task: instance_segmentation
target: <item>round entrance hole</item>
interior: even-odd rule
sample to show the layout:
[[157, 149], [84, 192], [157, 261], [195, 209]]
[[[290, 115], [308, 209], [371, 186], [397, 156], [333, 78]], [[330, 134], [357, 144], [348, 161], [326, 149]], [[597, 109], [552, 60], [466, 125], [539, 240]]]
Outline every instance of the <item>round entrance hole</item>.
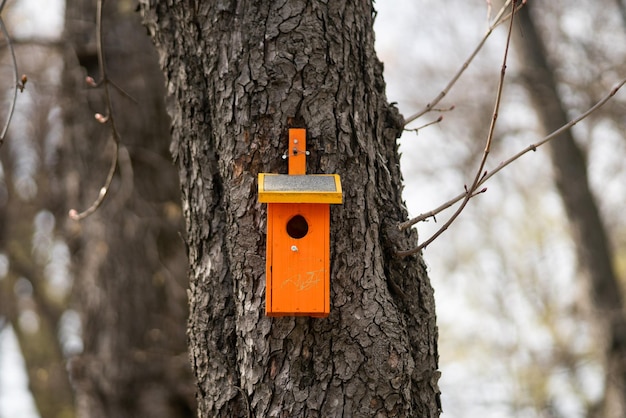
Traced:
[[289, 236], [295, 239], [299, 239], [304, 237], [308, 232], [308, 223], [305, 218], [301, 215], [294, 215], [287, 223], [286, 229]]

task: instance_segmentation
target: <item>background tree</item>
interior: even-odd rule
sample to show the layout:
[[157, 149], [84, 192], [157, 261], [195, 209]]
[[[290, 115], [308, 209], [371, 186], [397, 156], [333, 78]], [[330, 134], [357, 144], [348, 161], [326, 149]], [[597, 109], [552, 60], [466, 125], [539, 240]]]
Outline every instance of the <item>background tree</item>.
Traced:
[[[440, 342], [443, 372], [442, 386], [444, 409], [452, 416], [591, 416], [604, 395], [604, 358], [595, 309], [589, 302], [590, 290], [582, 260], [578, 261], [575, 245], [591, 245], [590, 239], [579, 243], [566, 222], [568, 218], [552, 180], [553, 172], [547, 151], [538, 150], [495, 176], [486, 193], [473, 201], [461, 220], [441, 239], [428, 248], [426, 256], [437, 293], [438, 318], [444, 338]], [[442, 195], [457, 195], [480, 153], [491, 106], [491, 94], [499, 66], [504, 30], [496, 30], [466, 74], [438, 107], [456, 106], [437, 127], [406, 134], [401, 141], [410, 212], [418, 214], [440, 204]], [[378, 32], [384, 36], [378, 46], [386, 65], [391, 100], [397, 100], [401, 109], [418, 109], [434, 97], [479, 41], [487, 25], [485, 3], [459, 3], [447, 10], [427, 1], [416, 8], [409, 1], [380, 4], [380, 16], [392, 20], [395, 26], [409, 25], [415, 31]], [[536, 23], [548, 45], [547, 49], [568, 120], [586, 110], [623, 77], [623, 27], [613, 1], [572, 3], [560, 2], [534, 3]], [[623, 92], [610, 104], [572, 130], [584, 154], [589, 183], [615, 252], [613, 261], [619, 283], [623, 281], [623, 217], [619, 213], [624, 201], [623, 176]], [[489, 171], [506, 158], [541, 137], [545, 130], [522, 81], [524, 61], [512, 58], [507, 69], [507, 83]], [[425, 235], [439, 224], [429, 223], [420, 225], [420, 235]], [[513, 33], [526, 39], [527, 30], [516, 26]], [[477, 382], [475, 391], [466, 388], [467, 379]], [[492, 2], [492, 18], [501, 2]], [[408, 38], [416, 41], [409, 46], [403, 41]], [[520, 38], [514, 40], [513, 47], [519, 47]], [[502, 362], [493, 362], [500, 357], [508, 359]]]
[[[396, 259], [395, 250], [415, 246], [415, 236], [397, 234], [396, 223], [405, 220], [396, 140], [404, 124], [396, 109], [386, 102], [381, 64], [374, 53], [373, 10], [371, 1], [303, 2], [265, 2], [140, 2], [143, 18], [157, 46], [170, 97], [175, 100], [170, 112], [173, 123], [173, 154], [179, 168], [190, 261], [190, 352], [197, 381], [200, 416], [339, 416], [348, 414], [370, 416], [437, 416], [439, 412], [435, 313], [432, 290], [420, 257]], [[343, 177], [345, 204], [331, 211], [332, 305], [329, 319], [267, 318], [264, 314], [264, 208], [257, 202], [255, 178], [258, 172], [286, 172], [282, 158], [289, 126], [308, 128], [308, 173], [337, 172]]]
[[[31, 27], [18, 25], [16, 4], [3, 4], [3, 20], [12, 35], [15, 53], [19, 58], [19, 74], [36, 75], [18, 95], [15, 111], [0, 154], [0, 338], [6, 337], [4, 331], [13, 332], [19, 342], [36, 408], [54, 418], [71, 418], [73, 414], [73, 393], [67, 373], [64, 356], [74, 349], [63, 331], [74, 313], [66, 308], [70, 297], [71, 279], [67, 274], [69, 265], [69, 253], [64, 241], [55, 230], [55, 221], [52, 211], [59, 198], [59, 190], [49, 171], [55, 162], [61, 135], [57, 85], [61, 67], [60, 49], [54, 39], [38, 37]], [[7, 39], [2, 37], [1, 61], [5, 63], [0, 70], [3, 80], [13, 80], [13, 68]], [[15, 86], [12, 85], [3, 99], [2, 127], [4, 128]], [[1, 386], [0, 392], [7, 393], [9, 387]]]
[[[66, 277], [60, 278], [68, 267], [69, 255], [62, 239], [54, 232], [55, 221], [50, 209], [57, 197], [53, 182], [47, 177], [50, 160], [49, 155], [56, 149], [54, 128], [59, 124], [53, 75], [38, 78], [22, 96], [17, 107], [18, 112], [9, 131], [7, 147], [2, 156], [2, 195], [0, 251], [4, 268], [0, 282], [0, 315], [15, 332], [25, 357], [30, 384], [38, 409], [47, 411], [50, 417], [72, 416], [73, 396], [64, 361], [64, 353], [68, 348], [58, 336], [58, 330], [69, 316], [64, 316], [71, 286]], [[17, 46], [17, 53], [31, 56], [21, 68], [31, 74], [44, 74], [44, 68], [60, 63], [58, 51], [49, 47], [29, 44]]]
[[[180, 232], [181, 224], [178, 183], [169, 155], [169, 122], [165, 110], [162, 76], [158, 70], [155, 53], [130, 2], [110, 2], [105, 5], [101, 32], [96, 27], [96, 6], [102, 7], [103, 2], [73, 0], [66, 3], [66, 37], [71, 47], [65, 52], [64, 91], [64, 120], [66, 141], [61, 152], [58, 173], [66, 194], [57, 214], [66, 220], [65, 229], [74, 262], [76, 305], [82, 316], [84, 350], [70, 361], [70, 371], [75, 392], [78, 417], [185, 417], [194, 415], [193, 389], [186, 352], [185, 324], [186, 314], [186, 258]], [[104, 176], [114, 158], [119, 158], [119, 169], [111, 186], [111, 197], [92, 215], [79, 223], [66, 217], [69, 209], [89, 207], [103, 186]], [[98, 36], [103, 36], [104, 74], [99, 67]], [[89, 75], [100, 82], [100, 88], [91, 88], [85, 77]], [[108, 122], [101, 124], [93, 117], [99, 112]], [[121, 136], [121, 146], [116, 156], [113, 144]], [[108, 89], [113, 103], [109, 109], [104, 89]]]
[[[599, 326], [605, 336], [606, 364], [605, 401], [602, 417], [621, 417], [626, 413], [626, 362], [626, 320], [621, 287], [613, 265], [613, 252], [594, 197], [590, 189], [585, 158], [570, 129], [550, 144], [550, 155], [554, 169], [556, 185], [567, 213], [582, 270], [589, 281], [590, 301], [598, 318]], [[567, 123], [567, 114], [559, 92], [554, 70], [549, 62], [545, 44], [533, 21], [534, 5], [530, 4], [520, 14], [520, 25], [524, 35], [519, 37], [519, 47], [524, 65], [523, 80], [529, 92], [542, 124], [547, 132], [552, 132]]]

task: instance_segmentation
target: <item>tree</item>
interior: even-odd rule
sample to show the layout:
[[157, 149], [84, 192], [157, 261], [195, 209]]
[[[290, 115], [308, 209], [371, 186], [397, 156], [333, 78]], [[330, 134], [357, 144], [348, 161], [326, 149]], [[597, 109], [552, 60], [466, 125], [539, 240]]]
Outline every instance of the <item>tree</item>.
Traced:
[[[31, 391], [38, 409], [45, 412], [47, 417], [73, 417], [73, 394], [63, 355], [67, 348], [58, 334], [68, 316], [64, 315], [70, 287], [63, 272], [67, 261], [65, 245], [54, 229], [55, 219], [51, 212], [59, 198], [58, 189], [48, 170], [53, 163], [60, 134], [59, 125], [58, 96], [55, 81], [60, 62], [59, 51], [53, 43], [31, 38], [32, 34], [25, 31], [12, 41], [15, 54], [19, 58], [19, 71], [31, 76], [31, 82], [17, 87], [12, 83], [14, 79], [10, 49], [3, 34], [2, 61], [8, 64], [2, 68], [2, 80], [12, 84], [4, 84], [5, 92], [16, 92], [15, 113], [8, 121], [9, 100], [3, 105], [2, 132], [7, 126], [7, 133], [0, 157], [2, 175], [0, 182], [0, 250], [3, 268], [0, 277], [0, 334], [8, 324], [15, 333], [25, 362]], [[18, 25], [15, 16], [15, 3], [2, 8], [3, 25], [8, 21], [15, 25], [7, 29], [10, 34]]]
[[[173, 154], [179, 169], [190, 266], [190, 354], [198, 385], [199, 416], [438, 416], [437, 334], [433, 293], [420, 255], [397, 259], [395, 251], [416, 246], [416, 232], [398, 233], [396, 223], [406, 220], [396, 142], [404, 123], [396, 108], [386, 102], [381, 64], [375, 55], [372, 25], [375, 13], [371, 1], [303, 2], [262, 2], [139, 2], [143, 19], [158, 49], [169, 95], [175, 102], [170, 110], [173, 126]], [[258, 172], [286, 172], [282, 159], [288, 127], [307, 127], [309, 148], [308, 173], [340, 173], [346, 202], [331, 213], [331, 315], [326, 319], [296, 318], [268, 318], [264, 316], [264, 208], [257, 202], [255, 179]]]
[[[439, 346], [445, 378], [443, 389], [447, 414], [467, 416], [530, 414], [534, 416], [583, 416], [604, 397], [604, 372], [598, 323], [590, 320], [598, 311], [587, 302], [593, 290], [586, 282], [582, 263], [577, 263], [574, 236], [568, 232], [568, 218], [551, 183], [553, 173], [547, 147], [525, 157], [488, 182], [488, 192], [473, 200], [464, 217], [427, 251], [431, 278], [438, 292], [438, 322], [443, 336]], [[481, 75], [495, 82], [504, 34], [496, 32], [455, 88], [438, 107], [446, 109], [455, 104], [454, 111], [444, 113], [444, 121], [435, 128], [421, 129], [418, 136], [407, 133], [401, 142], [407, 181], [409, 208], [419, 214], [441, 202], [428, 202], [428, 197], [456, 193], [465, 180], [459, 174], [473, 169], [489, 115], [475, 113], [492, 110], [493, 88], [477, 81]], [[613, 1], [577, 3], [557, 2], [531, 3], [540, 32], [548, 42], [549, 57], [568, 118], [578, 116], [601, 98], [622, 75], [623, 59], [623, 30]], [[420, 2], [421, 16], [396, 4], [386, 3], [386, 7], [398, 10], [394, 20], [397, 36], [384, 57], [396, 74], [403, 63], [408, 70], [396, 78], [395, 94], [391, 74], [389, 94], [404, 109], [430, 102], [447, 80], [459, 66], [459, 62], [470, 53], [484, 30], [486, 2], [462, 3], [444, 13], [439, 6]], [[624, 276], [619, 247], [623, 241], [623, 188], [613, 186], [622, 179], [623, 141], [623, 94], [619, 94], [605, 107], [572, 130], [586, 158], [591, 186], [610, 240], [614, 245], [617, 276]], [[535, 113], [520, 74], [530, 61], [512, 58], [507, 67], [507, 81], [493, 151], [490, 155], [489, 173], [512, 154], [546, 134], [540, 109]], [[528, 31], [515, 22], [513, 48], [528, 40]], [[402, 30], [402, 15], [415, 31]], [[475, 383], [476, 391], [465, 390], [469, 378]], [[422, 125], [435, 118], [432, 114], [411, 127]], [[428, 224], [421, 224], [420, 236], [427, 235]], [[459, 56], [449, 68], [446, 63], [456, 52]], [[407, 49], [406, 38], [417, 40]], [[497, 384], [498, 390], [488, 390], [490, 384]], [[443, 54], [433, 60], [433, 50]], [[492, 17], [501, 2], [495, 2]], [[583, 240], [582, 245], [593, 245], [590, 240]], [[538, 83], [529, 83], [534, 91]], [[600, 314], [605, 320], [614, 317]]]
[[[614, 257], [608, 237], [588, 181], [585, 157], [570, 130], [563, 133], [560, 138], [550, 143], [551, 158], [555, 173], [556, 186], [562, 198], [571, 227], [581, 266], [590, 283], [590, 300], [605, 338], [605, 367], [606, 371], [604, 417], [621, 417], [626, 413], [626, 365], [623, 360], [626, 356], [626, 318], [624, 314], [622, 291], [613, 264]], [[567, 123], [567, 114], [559, 93], [555, 74], [547, 58], [548, 54], [544, 41], [535, 26], [532, 16], [533, 6], [529, 4], [520, 13], [520, 23], [524, 36], [519, 37], [519, 45], [525, 67], [523, 78], [546, 132], [552, 132]]]
[[[63, 76], [65, 140], [60, 154], [57, 175], [63, 187], [65, 198], [58, 204], [58, 218], [66, 219], [65, 230], [74, 261], [76, 308], [82, 315], [84, 350], [68, 362], [76, 399], [76, 412], [78, 417], [193, 417], [193, 387], [186, 352], [185, 320], [186, 316], [186, 260], [183, 240], [179, 236], [181, 222], [177, 177], [169, 156], [169, 126], [164, 103], [163, 80], [158, 68], [157, 58], [136, 13], [124, 2], [111, 2], [104, 8], [103, 31], [96, 30], [96, 1], [67, 1], [65, 34], [71, 47], [66, 50]], [[112, 181], [112, 197], [88, 218], [79, 223], [66, 217], [70, 209], [88, 207], [102, 186], [103, 178], [114, 158], [119, 158], [119, 174]], [[106, 59], [105, 71], [99, 70], [98, 36], [103, 36], [103, 49]], [[118, 155], [114, 150], [112, 135], [121, 135], [122, 144]], [[96, 112], [107, 116], [109, 124], [101, 124], [93, 118]], [[86, 75], [100, 81], [100, 88], [90, 88]], [[113, 104], [108, 108], [103, 89], [108, 89]], [[112, 133], [113, 120], [118, 131]]]

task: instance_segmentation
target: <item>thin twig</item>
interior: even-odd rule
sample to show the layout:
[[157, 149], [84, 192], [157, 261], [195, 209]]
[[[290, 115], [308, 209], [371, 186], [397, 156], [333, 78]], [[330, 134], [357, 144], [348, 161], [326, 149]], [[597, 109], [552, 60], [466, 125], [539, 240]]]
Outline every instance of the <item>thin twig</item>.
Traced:
[[481, 180], [486, 174], [483, 172], [486, 161], [490, 152], [501, 102], [511, 37], [517, 0], [513, 0], [512, 7], [512, 11], [500, 75], [495, 103], [490, 126], [485, 146], [481, 160], [473, 181], [471, 185], [468, 189], [461, 204], [445, 224], [428, 239], [411, 250], [397, 252], [399, 256], [406, 256], [417, 253], [430, 244], [449, 228], [449, 227], [458, 217], [462, 213], [469, 201], [475, 194]]
[[[626, 83], [626, 78], [624, 78], [613, 87], [605, 96], [589, 109], [563, 126], [546, 136], [538, 142], [529, 145], [525, 148], [499, 164], [496, 168], [482, 176], [476, 187], [481, 186], [497, 173], [530, 151], [535, 151], [540, 147], [559, 136], [563, 132], [571, 128], [598, 110], [608, 102]], [[435, 216], [444, 210], [455, 204], [467, 196], [468, 192], [467, 190], [441, 205], [437, 208], [422, 214], [398, 225], [399, 230], [405, 230], [418, 223]], [[486, 189], [474, 193], [474, 195], [478, 194]]]
[[[0, 134], [0, 146], [2, 146], [12, 118], [15, 109], [17, 98], [17, 92], [20, 87], [20, 83], [18, 79], [18, 75], [17, 62], [12, 42], [3, 20], [0, 16], [0, 29], [3, 35], [6, 39], [12, 60], [14, 92], [9, 109], [7, 119], [3, 128]], [[4, 0], [0, 5], [0, 13], [4, 6], [5, 2]]]
[[[121, 87], [111, 79], [106, 78], [106, 82], [116, 89], [120, 94], [128, 99], [134, 103], [134, 104], [138, 104], [138, 101]], [[97, 83], [91, 76], [87, 76], [85, 80], [88, 85], [95, 88], [100, 86], [104, 83], [104, 78]]]
[[[512, 0], [507, 0], [495, 17], [493, 22], [481, 40], [465, 62], [445, 87], [439, 94], [438, 96], [429, 103], [420, 111], [412, 115], [405, 119], [405, 126], [427, 113], [433, 110], [434, 107], [446, 96], [481, 50], [489, 37], [497, 26], [504, 22], [512, 16], [513, 12], [505, 15], [505, 12]], [[521, 2], [516, 11], [521, 7], [522, 7], [525, 2]]]
[[92, 214], [100, 207], [106, 196], [111, 183], [115, 172], [117, 168], [118, 159], [117, 156], [119, 152], [119, 142], [114, 141], [114, 151], [115, 157], [112, 159], [108, 174], [107, 175], [104, 186], [100, 190], [99, 194], [95, 201], [86, 209], [80, 213], [73, 209], [70, 210], [69, 213], [70, 218], [77, 221], [84, 219]]
[[434, 120], [416, 128], [406, 129], [405, 127], [404, 131], [410, 132], [414, 132], [417, 134], [420, 132], [418, 131], [429, 126], [439, 123], [443, 120], [443, 116], [439, 116], [438, 118]]
[[611, 89], [609, 93], [605, 96], [593, 106], [579, 116], [548, 135], [538, 142], [530, 145], [508, 159], [502, 162], [493, 170], [484, 176], [479, 183], [479, 186], [483, 184], [494, 175], [528, 152], [533, 151], [559, 136], [563, 132], [571, 128], [581, 121], [586, 118], [599, 109], [605, 104], [626, 84], [626, 78], [624, 78], [615, 86]]
[[[467, 195], [467, 191], [463, 193], [450, 200], [449, 200], [438, 207], [428, 212], [423, 213], [418, 216], [399, 224], [398, 227], [399, 230], [405, 230], [418, 223], [425, 221], [430, 218], [435, 218], [438, 214], [452, 206], [462, 199]], [[484, 188], [471, 195], [474, 197], [479, 194], [486, 192], [486, 188]]]
[[134, 185], [133, 177], [134, 179], [132, 160], [128, 150], [121, 142], [119, 147], [118, 169], [120, 180], [121, 180], [116, 190], [109, 203], [109, 207], [113, 213], [120, 210], [133, 195]]
[[111, 79], [107, 79], [107, 82], [112, 86], [122, 95], [128, 99], [135, 104], [139, 104], [137, 100]]
[[103, 39], [102, 22], [103, 8], [105, 0], [99, 0], [97, 4], [97, 20], [96, 24], [97, 38], [97, 49], [100, 72], [104, 89], [105, 103], [108, 113], [108, 117], [110, 122], [113, 138], [116, 142], [120, 142], [120, 136], [116, 127], [115, 120], [113, 116], [113, 110], [109, 87], [110, 81], [107, 74], [105, 56], [103, 46]]
[[112, 83], [107, 77], [105, 56], [103, 48], [103, 37], [102, 24], [103, 8], [105, 0], [98, 0], [97, 5], [96, 28], [96, 43], [100, 74], [102, 78], [98, 85], [102, 84], [104, 90], [105, 106], [107, 110], [107, 115], [105, 116], [98, 114], [94, 115], [100, 123], [109, 123], [114, 144], [114, 154], [107, 177], [104, 184], [95, 200], [88, 208], [81, 212], [74, 209], [69, 210], [69, 216], [75, 220], [81, 220], [94, 213], [101, 205], [108, 193], [116, 170], [118, 166], [120, 147], [120, 136], [116, 126], [109, 87]]

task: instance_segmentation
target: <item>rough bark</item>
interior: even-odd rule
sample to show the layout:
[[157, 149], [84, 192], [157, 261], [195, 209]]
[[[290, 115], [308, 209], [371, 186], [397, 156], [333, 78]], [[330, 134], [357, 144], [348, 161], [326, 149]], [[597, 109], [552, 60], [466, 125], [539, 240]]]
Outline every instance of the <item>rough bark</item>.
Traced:
[[[554, 168], [556, 185], [565, 207], [582, 269], [590, 281], [590, 299], [599, 323], [607, 335], [606, 352], [606, 396], [603, 417], [626, 417], [626, 320], [623, 310], [623, 300], [618, 279], [614, 270], [612, 250], [592, 192], [589, 186], [585, 158], [581, 149], [575, 142], [572, 131], [568, 130], [558, 138], [550, 142], [551, 159]], [[539, 117], [546, 132], [552, 132], [568, 122], [567, 113], [559, 95], [555, 72], [548, 60], [548, 51], [532, 19], [533, 4], [529, 1], [519, 14], [521, 29], [517, 44], [523, 57], [525, 82]]]
[[[163, 83], [155, 51], [130, 2], [109, 2], [105, 4], [104, 43], [108, 76], [134, 99], [136, 103], [112, 87], [113, 112], [121, 137], [120, 166], [108, 198], [95, 214], [80, 223], [68, 220], [67, 229], [74, 258], [78, 309], [83, 317], [84, 353], [71, 360], [70, 369], [76, 393], [78, 417], [185, 417], [194, 415], [193, 383], [187, 360], [185, 328], [186, 310], [186, 261], [183, 241], [179, 235], [182, 228], [177, 175], [169, 154], [169, 121], [165, 111]], [[84, 81], [87, 74], [99, 81], [95, 37], [95, 1], [67, 1], [66, 14], [66, 35], [73, 49], [66, 54], [64, 119], [66, 127], [66, 139], [60, 165], [68, 198], [60, 211], [66, 219], [69, 208], [84, 209], [95, 199], [104, 181], [112, 156], [110, 126], [95, 122], [94, 112], [106, 113], [102, 89], [89, 89]]]
[[[197, 381], [197, 395], [200, 417], [306, 417], [373, 416], [432, 417], [439, 415], [436, 327], [433, 293], [421, 257], [394, 258], [395, 249], [415, 245], [414, 233], [398, 233], [395, 224], [407, 218], [401, 195], [401, 176], [396, 141], [404, 123], [397, 110], [386, 102], [382, 66], [374, 52], [372, 1], [307, 2], [303, 1], [168, 1], [140, 0], [144, 21], [158, 49], [171, 103], [169, 110], [173, 123], [172, 151], [179, 168], [190, 261], [190, 355]], [[286, 173], [286, 163], [280, 158], [286, 148], [288, 127], [305, 127], [308, 131], [308, 173], [338, 173], [343, 177], [344, 205], [331, 208], [331, 314], [326, 320], [301, 317], [268, 318], [264, 316], [265, 262], [265, 207], [256, 201], [256, 175], [260, 172]]]

